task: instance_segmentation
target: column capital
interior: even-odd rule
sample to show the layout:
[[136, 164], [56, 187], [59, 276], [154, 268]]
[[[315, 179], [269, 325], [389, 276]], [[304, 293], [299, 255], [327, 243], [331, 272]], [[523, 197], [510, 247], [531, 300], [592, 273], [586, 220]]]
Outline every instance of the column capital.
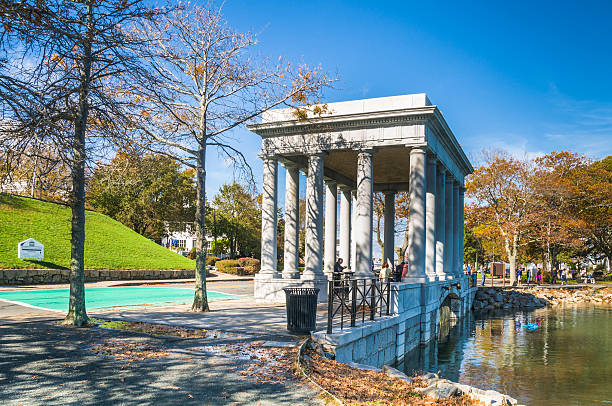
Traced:
[[312, 152], [307, 152], [306, 155], [310, 158], [314, 157], [318, 157], [323, 158], [329, 155], [329, 152], [327, 151], [310, 151]]
[[338, 184], [338, 189], [343, 192], [352, 192], [350, 191], [355, 190], [351, 187], [343, 184]]
[[289, 170], [290, 169], [298, 169], [299, 167], [300, 166], [296, 163], [291, 161], [282, 161], [281, 163], [284, 168]]
[[425, 148], [423, 147], [418, 146], [416, 147], [411, 147], [410, 150], [410, 154], [423, 154], [425, 155], [427, 153]]
[[328, 178], [324, 178], [324, 183], [327, 185], [333, 186], [334, 185], [338, 186], [338, 182], [334, 179]]
[[258, 157], [263, 160], [266, 161], [270, 160], [274, 160], [278, 161], [278, 155], [277, 155], [259, 154]]
[[364, 155], [368, 155], [372, 156], [374, 154], [375, 150], [374, 148], [362, 148], [364, 149], [360, 149], [356, 152], [358, 152], [358, 156]]

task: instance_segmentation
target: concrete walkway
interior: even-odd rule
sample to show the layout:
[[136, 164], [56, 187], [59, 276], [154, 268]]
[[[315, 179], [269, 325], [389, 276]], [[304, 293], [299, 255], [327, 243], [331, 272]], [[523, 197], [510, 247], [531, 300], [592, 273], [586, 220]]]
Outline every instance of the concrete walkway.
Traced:
[[[136, 321], [141, 321], [202, 329], [218, 330], [222, 331], [253, 334], [269, 334], [283, 336], [293, 336], [287, 330], [285, 304], [256, 304], [253, 298], [245, 298], [214, 301], [210, 303], [211, 312], [203, 313], [191, 312], [188, 306], [140, 307], [126, 308], [90, 313], [96, 317]], [[326, 304], [320, 304], [317, 313], [317, 330], [325, 328], [326, 324], [327, 311]]]
[[[254, 365], [252, 361], [215, 355], [200, 351], [201, 346], [236, 343], [240, 340], [181, 339], [164, 337], [153, 337], [130, 332], [99, 329], [78, 329], [54, 325], [49, 322], [0, 325], [0, 404], [5, 405], [142, 405], [258, 405], [263, 406], [319, 404], [317, 391], [293, 379], [274, 383], [244, 374]], [[167, 356], [151, 360], [123, 360], [93, 353], [92, 347], [110, 342], [117, 344], [135, 342], [168, 352]]]

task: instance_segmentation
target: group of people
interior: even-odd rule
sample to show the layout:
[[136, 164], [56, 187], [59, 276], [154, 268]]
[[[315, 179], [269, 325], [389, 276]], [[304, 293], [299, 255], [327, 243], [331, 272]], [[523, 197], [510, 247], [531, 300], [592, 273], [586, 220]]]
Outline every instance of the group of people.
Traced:
[[[393, 270], [393, 263], [389, 260], [385, 260], [382, 264], [381, 268], [378, 274], [378, 276], [382, 279], [390, 278], [392, 275], [394, 273], [398, 275], [401, 274], [401, 280], [405, 277], [408, 271], [408, 265], [404, 260], [395, 267], [395, 273]], [[333, 281], [340, 281], [345, 273], [347, 266], [343, 265], [343, 258], [338, 258], [334, 265], [333, 276]]]

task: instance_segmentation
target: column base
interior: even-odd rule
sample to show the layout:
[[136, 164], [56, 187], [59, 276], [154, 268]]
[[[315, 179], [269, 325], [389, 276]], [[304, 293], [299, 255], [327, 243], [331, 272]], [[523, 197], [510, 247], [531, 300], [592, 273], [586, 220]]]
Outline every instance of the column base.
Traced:
[[273, 278], [256, 278], [254, 280], [254, 295], [256, 303], [277, 303], [281, 304], [285, 303], [286, 297], [283, 288], [291, 287], [314, 288], [319, 288], [318, 302], [327, 302], [327, 293], [328, 283], [327, 279], [319, 279], [307, 280], [295, 279]]
[[282, 273], [282, 278], [285, 279], [298, 279], [300, 278], [300, 274], [298, 270], [294, 269], [290, 269], [288, 270], [284, 270]]

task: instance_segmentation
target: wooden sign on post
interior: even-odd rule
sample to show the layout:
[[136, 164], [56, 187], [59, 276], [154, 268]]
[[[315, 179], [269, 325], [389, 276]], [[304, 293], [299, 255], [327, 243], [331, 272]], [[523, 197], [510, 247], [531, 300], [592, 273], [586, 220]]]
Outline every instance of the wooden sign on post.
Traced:
[[44, 257], [44, 245], [37, 241], [32, 238], [28, 239], [18, 243], [18, 258], [23, 259], [33, 259], [42, 260]]

